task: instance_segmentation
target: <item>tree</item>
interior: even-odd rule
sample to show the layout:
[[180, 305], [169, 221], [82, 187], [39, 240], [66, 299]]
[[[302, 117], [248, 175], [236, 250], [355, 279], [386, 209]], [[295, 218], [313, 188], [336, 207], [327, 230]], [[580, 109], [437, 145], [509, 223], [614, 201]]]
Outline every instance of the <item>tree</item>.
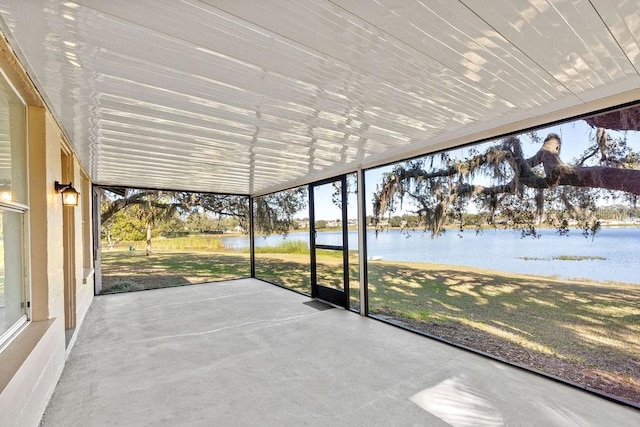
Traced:
[[185, 226], [189, 232], [210, 232], [216, 230], [216, 220], [205, 212], [197, 211], [195, 212], [190, 212], [187, 216], [185, 222]]
[[[190, 214], [197, 213], [201, 213], [218, 218], [234, 218], [238, 220], [240, 226], [245, 230], [249, 230], [249, 200], [246, 196], [192, 192], [191, 192], [174, 192], [173, 195], [179, 211]], [[218, 223], [215, 228], [220, 228]]]
[[[593, 234], [599, 229], [596, 201], [599, 197], [622, 198], [635, 204], [640, 191], [640, 153], [632, 149], [625, 134], [613, 139], [603, 125], [612, 130], [640, 130], [640, 107], [591, 118], [586, 122], [596, 129], [595, 136], [586, 145], [584, 152], [570, 163], [566, 163], [560, 158], [562, 143], [559, 135], [550, 132], [543, 141], [535, 132], [482, 145], [470, 150], [466, 157], [460, 158], [448, 152], [398, 164], [391, 172], [385, 175], [374, 196], [374, 214], [379, 219], [385, 214], [392, 214], [408, 200], [434, 237], [440, 236], [447, 225], [456, 224], [463, 229], [465, 214], [470, 203], [474, 203], [479, 213], [473, 220], [499, 226], [510, 227], [521, 231], [523, 236], [537, 235], [536, 226], [543, 223], [556, 227], [560, 233], [567, 233], [570, 222], [575, 221], [586, 235]], [[527, 139], [538, 148], [534, 155], [526, 156], [521, 139]]]
[[161, 223], [165, 223], [177, 214], [177, 204], [171, 202], [171, 195], [164, 195], [162, 191], [149, 191], [142, 199], [143, 203], [138, 204], [135, 208], [136, 216], [145, 224], [146, 238], [145, 255], [148, 256], [151, 254], [152, 244], [152, 230]]
[[[175, 232], [179, 228], [184, 229], [190, 219], [204, 226], [205, 214], [212, 214], [218, 216], [231, 216], [238, 217], [240, 225], [246, 229], [248, 224], [248, 198], [244, 196], [211, 194], [203, 193], [126, 189], [123, 196], [118, 197], [113, 193], [105, 192], [101, 205], [101, 222], [106, 231], [107, 238], [111, 247], [112, 227], [127, 217], [130, 222], [129, 227], [137, 228], [132, 225], [135, 221], [144, 223], [144, 231], [146, 238], [146, 255], [151, 254], [151, 245], [154, 229], [159, 229], [169, 232]], [[187, 219], [179, 222], [178, 216]]]
[[[180, 215], [184, 220], [183, 225], [198, 228], [198, 231], [212, 231], [212, 216], [218, 218], [215, 229], [232, 224], [248, 232], [249, 228], [249, 198], [245, 196], [189, 192], [177, 192], [127, 189], [118, 196], [107, 189], [104, 193], [101, 205], [101, 223], [106, 230], [106, 235], [111, 245], [112, 229], [114, 224], [124, 219], [122, 213], [135, 214], [136, 221], [145, 221], [145, 233], [147, 237], [147, 252], [150, 252], [151, 238], [155, 226], [166, 225]], [[256, 231], [265, 234], [279, 233], [286, 234], [295, 226], [294, 215], [307, 206], [307, 191], [305, 186], [255, 198], [254, 207]], [[221, 218], [232, 218], [232, 221], [222, 221]]]
[[392, 227], [397, 228], [402, 226], [403, 225], [403, 221], [401, 216], [399, 216], [395, 215], [397, 216], [392, 216], [389, 220], [389, 226]]
[[419, 217], [416, 215], [412, 215], [406, 214], [402, 216], [402, 219], [405, 223], [407, 228], [415, 228], [419, 226]]
[[102, 232], [110, 248], [120, 241], [132, 241], [143, 240], [145, 237], [145, 228], [143, 223], [129, 208], [118, 212], [111, 216], [108, 221], [102, 225]]
[[118, 212], [131, 206], [141, 205], [162, 209], [172, 209], [184, 215], [195, 214], [203, 211], [221, 216], [230, 216], [241, 217], [248, 225], [248, 200], [247, 196], [213, 194], [207, 193], [160, 191], [164, 197], [158, 199], [159, 190], [147, 190], [125, 189], [123, 197], [116, 197], [112, 192], [110, 196], [108, 188], [101, 202], [101, 224], [106, 224], [112, 216]]
[[266, 234], [265, 235], [277, 233], [285, 235], [294, 227], [295, 221], [294, 215], [306, 207], [308, 196], [307, 188], [303, 186], [255, 198], [254, 201], [254, 225], [256, 233]]

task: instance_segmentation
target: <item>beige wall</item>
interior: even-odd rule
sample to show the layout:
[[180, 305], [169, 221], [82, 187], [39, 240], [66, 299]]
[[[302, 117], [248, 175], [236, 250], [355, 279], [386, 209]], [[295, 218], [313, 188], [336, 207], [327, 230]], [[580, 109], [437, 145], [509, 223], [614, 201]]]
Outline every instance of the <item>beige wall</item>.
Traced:
[[87, 227], [91, 227], [90, 211], [83, 207], [83, 197], [91, 196], [78, 187], [84, 174], [81, 166], [74, 156], [72, 172], [75, 187], [81, 192], [81, 199], [78, 207], [63, 207], [61, 196], [54, 190], [54, 183], [62, 179], [61, 150], [70, 151], [62, 133], [54, 118], [46, 108], [4, 39], [0, 36], [0, 67], [28, 105], [27, 118], [29, 169], [29, 265], [31, 310], [30, 321], [0, 353], [0, 424], [4, 426], [34, 426], [38, 424], [63, 369], [66, 356], [73, 342], [66, 346], [65, 333], [65, 304], [63, 251], [69, 249], [63, 247], [63, 209], [73, 209], [72, 238], [74, 261], [72, 274], [75, 279], [75, 297], [73, 304], [76, 324], [74, 337], [93, 299], [93, 278], [84, 259], [91, 252], [84, 249], [85, 244], [92, 244], [83, 234]]

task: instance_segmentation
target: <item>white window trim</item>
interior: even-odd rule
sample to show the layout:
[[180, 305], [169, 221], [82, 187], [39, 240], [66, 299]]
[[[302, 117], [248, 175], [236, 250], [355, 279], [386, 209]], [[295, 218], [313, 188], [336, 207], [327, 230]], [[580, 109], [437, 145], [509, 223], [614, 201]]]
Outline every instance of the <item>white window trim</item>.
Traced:
[[[4, 333], [0, 334], [0, 352], [2, 352], [19, 334], [31, 322], [31, 286], [30, 263], [30, 229], [29, 206], [15, 201], [6, 201], [0, 199], [0, 208], [5, 211], [23, 214], [22, 237], [22, 260], [23, 294], [24, 314], [10, 327]], [[27, 109], [28, 107], [26, 102], [2, 68], [0, 68], [0, 75], [10, 88], [15, 96], [19, 99], [24, 108], [24, 122], [25, 166], [27, 179], [25, 196], [29, 199], [29, 185], [28, 181], [29, 177], [28, 132], [28, 122], [29, 118]]]
[[30, 321], [27, 314], [23, 314], [21, 318], [17, 321], [6, 331], [0, 336], [0, 353], [12, 342], [14, 338], [18, 336], [21, 331], [25, 328]]

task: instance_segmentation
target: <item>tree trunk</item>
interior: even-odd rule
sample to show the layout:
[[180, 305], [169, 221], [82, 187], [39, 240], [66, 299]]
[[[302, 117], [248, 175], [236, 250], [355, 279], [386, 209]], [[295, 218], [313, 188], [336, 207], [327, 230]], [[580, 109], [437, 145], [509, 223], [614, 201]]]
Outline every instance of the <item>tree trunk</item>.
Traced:
[[151, 223], [147, 223], [146, 230], [146, 248], [145, 255], [148, 256], [151, 254], [151, 235], [152, 230]]
[[108, 248], [111, 249], [112, 249], [114, 245], [114, 241], [113, 243], [111, 237], [110, 229], [107, 229], [106, 231], [106, 235], [108, 244]]

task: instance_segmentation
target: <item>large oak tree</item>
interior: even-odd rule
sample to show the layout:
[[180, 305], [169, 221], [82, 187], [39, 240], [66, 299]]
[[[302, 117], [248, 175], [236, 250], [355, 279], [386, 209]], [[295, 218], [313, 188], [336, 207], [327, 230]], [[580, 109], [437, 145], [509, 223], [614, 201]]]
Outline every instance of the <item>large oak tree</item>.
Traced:
[[[101, 203], [101, 223], [105, 229], [109, 227], [118, 213], [125, 211], [134, 213], [136, 217], [144, 221], [147, 241], [147, 253], [150, 253], [151, 239], [151, 230], [163, 221], [167, 221], [176, 215], [187, 216], [204, 212], [220, 217], [234, 217], [245, 231], [249, 231], [249, 199], [245, 196], [177, 191], [122, 189], [115, 189], [118, 194], [111, 192], [107, 189]], [[254, 198], [254, 219], [256, 231], [263, 234], [286, 233], [290, 230], [294, 222], [294, 215], [307, 205], [307, 193], [304, 186], [260, 197]]]
[[[634, 205], [640, 193], [640, 153], [632, 149], [625, 135], [611, 138], [609, 131], [640, 131], [640, 106], [589, 118], [585, 121], [594, 128], [593, 137], [585, 141], [582, 155], [571, 161], [562, 161], [562, 137], [552, 132], [543, 139], [534, 132], [525, 135], [508, 137], [502, 140], [472, 148], [464, 158], [457, 157], [450, 151], [399, 164], [389, 173], [385, 175], [374, 196], [374, 210], [377, 218], [393, 213], [408, 200], [427, 228], [435, 238], [444, 231], [446, 226], [456, 222], [461, 228], [466, 226], [463, 219], [470, 203], [474, 203], [483, 222], [475, 225], [493, 224], [522, 230], [523, 235], [537, 235], [537, 226], [543, 223], [557, 228], [562, 233], [567, 232], [569, 223], [575, 223], [586, 235], [595, 233], [600, 227], [596, 203], [599, 198], [623, 198]], [[522, 141], [525, 137], [538, 148], [534, 155], [526, 156]]]

